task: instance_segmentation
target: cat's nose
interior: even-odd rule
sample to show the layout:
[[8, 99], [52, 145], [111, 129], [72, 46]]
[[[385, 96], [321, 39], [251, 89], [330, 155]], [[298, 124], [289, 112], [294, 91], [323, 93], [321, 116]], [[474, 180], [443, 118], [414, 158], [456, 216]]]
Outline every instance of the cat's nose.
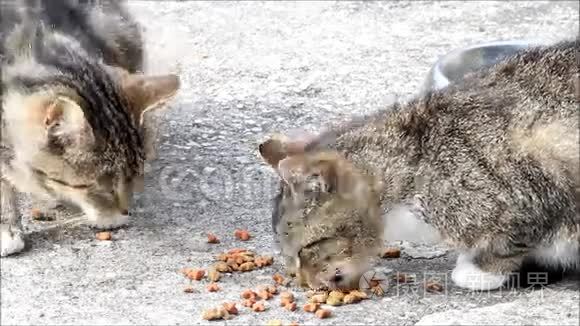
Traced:
[[129, 215], [129, 211], [127, 209], [123, 209], [122, 211], [121, 209], [121, 214], [126, 216]]

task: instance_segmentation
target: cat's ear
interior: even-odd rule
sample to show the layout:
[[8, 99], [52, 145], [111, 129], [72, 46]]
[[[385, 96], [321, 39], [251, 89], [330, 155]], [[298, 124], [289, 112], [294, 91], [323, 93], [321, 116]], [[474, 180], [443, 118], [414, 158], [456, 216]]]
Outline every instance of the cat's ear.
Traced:
[[274, 135], [269, 139], [259, 145], [258, 147], [260, 154], [265, 161], [275, 169], [277, 168], [279, 162], [287, 156], [287, 152], [284, 144], [285, 140], [282, 135]]
[[121, 87], [130, 104], [131, 112], [134, 118], [141, 124], [143, 123], [145, 114], [149, 111], [162, 107], [162, 104], [174, 97], [180, 87], [180, 81], [179, 76], [173, 74], [149, 76], [138, 74], [130, 74], [126, 73], [121, 80]]
[[41, 108], [44, 117], [42, 122], [47, 133], [48, 139], [58, 140], [59, 143], [71, 146], [88, 146], [94, 143], [94, 135], [92, 129], [85, 117], [82, 108], [75, 101], [67, 97], [59, 96], [48, 101], [44, 101]]
[[269, 139], [258, 145], [258, 147], [260, 154], [265, 161], [275, 169], [278, 169], [278, 163], [285, 158], [292, 155], [303, 153], [305, 148], [315, 137], [315, 136], [309, 133], [301, 131], [302, 132], [295, 132], [293, 136], [291, 137], [279, 134], [275, 134]]

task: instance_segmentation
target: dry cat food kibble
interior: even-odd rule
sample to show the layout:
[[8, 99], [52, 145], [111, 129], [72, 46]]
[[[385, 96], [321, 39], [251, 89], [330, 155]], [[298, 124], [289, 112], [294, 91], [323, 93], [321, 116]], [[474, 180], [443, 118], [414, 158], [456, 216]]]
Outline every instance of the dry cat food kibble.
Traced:
[[245, 241], [249, 240], [251, 237], [248, 231], [246, 230], [242, 230], [238, 229], [234, 231], [234, 236], [240, 240]]
[[103, 231], [105, 232], [100, 232], [96, 233], [96, 239], [102, 241], [107, 241], [112, 239], [112, 235], [111, 232]]
[[239, 266], [238, 270], [242, 272], [248, 272], [254, 270], [256, 266], [255, 265], [253, 262], [246, 262], [239, 265]]
[[331, 306], [339, 306], [343, 304], [349, 304], [356, 303], [368, 298], [367, 293], [357, 290], [353, 290], [348, 293], [343, 292], [338, 290], [334, 290], [329, 293], [327, 292], [315, 292], [311, 291], [306, 295], [309, 296], [309, 302], [314, 303], [325, 303]]
[[265, 306], [263, 302], [257, 302], [252, 305], [252, 310], [255, 312], [262, 312], [266, 310]]
[[205, 274], [205, 271], [202, 269], [185, 269], [184, 272], [187, 278], [191, 280], [195, 280], [198, 281], [204, 278]]
[[219, 271], [215, 268], [215, 266], [211, 268], [210, 269], [208, 273], [208, 277], [210, 281], [214, 282], [218, 282], [221, 277], [221, 275]]
[[220, 290], [219, 286], [217, 285], [218, 284], [213, 282], [211, 283], [207, 286], [207, 290], [210, 292], [216, 292]]
[[255, 265], [260, 268], [263, 267], [268, 266], [273, 264], [273, 257], [269, 256], [265, 256], [261, 257], [256, 257], [254, 260]]
[[220, 241], [214, 234], [210, 233], [208, 233], [207, 236], [208, 240], [206, 241], [211, 244], [219, 244], [220, 242]]
[[249, 272], [259, 268], [269, 266], [273, 264], [273, 257], [269, 256], [258, 256], [253, 252], [246, 249], [236, 248], [224, 253], [220, 254], [215, 258], [219, 261], [213, 264], [217, 271], [230, 273], [235, 271], [242, 272]]
[[345, 295], [344, 293], [340, 291], [334, 290], [329, 293], [329, 297], [332, 297], [341, 300], [343, 299]]
[[251, 299], [247, 299], [242, 302], [242, 305], [245, 307], [250, 308], [256, 303], [255, 299], [249, 298]]
[[241, 298], [246, 299], [255, 299], [257, 296], [257, 294], [253, 291], [251, 289], [247, 289], [243, 291], [241, 295]]
[[273, 280], [276, 284], [281, 285], [284, 283], [284, 278], [281, 274], [277, 273], [273, 275]]
[[287, 300], [289, 302], [293, 302], [294, 300], [294, 296], [292, 292], [285, 291], [287, 292], [282, 292], [280, 295], [281, 300]]
[[214, 264], [213, 267], [216, 271], [225, 273], [233, 271], [232, 270], [225, 262], [221, 261]]
[[229, 260], [227, 264], [229, 268], [233, 271], [239, 271], [239, 265], [237, 263], [230, 261]]
[[203, 312], [202, 317], [205, 320], [207, 320], [230, 319], [229, 314], [224, 307], [218, 307], [216, 308], [211, 308]]
[[351, 294], [346, 294], [342, 301], [346, 304], [351, 304], [356, 303], [362, 300], [363, 299], [361, 299], [355, 295]]
[[368, 296], [365, 292], [357, 290], [352, 290], [354, 291], [350, 291], [343, 299], [343, 302], [346, 304], [357, 303], [363, 300], [368, 298]]
[[328, 294], [324, 293], [320, 293], [322, 294], [317, 294], [312, 296], [309, 300], [310, 301], [308, 302], [321, 304], [326, 302], [328, 297]]
[[382, 258], [400, 258], [401, 252], [400, 248], [394, 247], [387, 247], [389, 248], [384, 248], [384, 249], [381, 255]]
[[278, 291], [277, 287], [273, 285], [261, 285], [257, 287], [258, 292], [263, 291], [269, 292], [268, 293], [273, 295], [277, 293]]
[[353, 295], [362, 300], [368, 298], [368, 296], [364, 291], [356, 290], [351, 290], [349, 294]]
[[278, 291], [277, 287], [273, 285], [268, 285], [266, 288], [268, 292], [270, 292], [272, 294], [276, 294]]
[[272, 298], [273, 296], [269, 291], [265, 290], [262, 290], [258, 292], [258, 297], [259, 297], [264, 300], [268, 300]]
[[327, 309], [320, 309], [315, 312], [315, 316], [321, 319], [327, 318], [331, 316], [331, 311]]
[[314, 313], [318, 309], [320, 305], [317, 303], [308, 303], [303, 306], [303, 310], [306, 312]]
[[329, 296], [326, 301], [326, 304], [333, 306], [338, 306], [342, 305], [342, 299], [339, 298], [334, 296]]
[[194, 287], [188, 286], [184, 288], [184, 292], [187, 293], [193, 293], [196, 291], [192, 288]]
[[238, 315], [238, 310], [235, 303], [224, 303], [223, 306], [224, 308], [229, 314], [234, 315]]

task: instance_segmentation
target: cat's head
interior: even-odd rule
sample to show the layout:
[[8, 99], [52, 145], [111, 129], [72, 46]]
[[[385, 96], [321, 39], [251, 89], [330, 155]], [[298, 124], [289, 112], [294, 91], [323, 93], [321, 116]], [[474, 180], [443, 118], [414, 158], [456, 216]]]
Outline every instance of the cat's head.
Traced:
[[146, 116], [159, 108], [179, 90], [179, 78], [174, 75], [150, 76], [139, 74], [131, 74], [118, 68], [107, 67], [93, 63], [85, 65], [81, 62], [63, 69], [57, 73], [41, 71], [38, 76], [17, 75], [8, 81], [3, 103], [5, 129], [3, 135], [14, 150], [19, 165], [12, 168], [27, 171], [22, 179], [12, 182], [25, 184], [20, 188], [29, 189], [33, 192], [47, 192], [61, 199], [68, 200], [80, 206], [91, 219], [114, 218], [128, 215], [134, 191], [141, 190], [144, 164], [146, 156], [145, 144], [156, 126], [144, 126], [147, 122]]
[[303, 283], [312, 288], [346, 288], [358, 286], [359, 279], [369, 265], [370, 259], [375, 257], [382, 243], [383, 228], [379, 200], [380, 183], [371, 176], [365, 174], [339, 153], [334, 151], [304, 151], [306, 142], [292, 141], [283, 137], [273, 137], [258, 146], [264, 160], [271, 165], [280, 177], [282, 195], [278, 199], [276, 211], [280, 214], [277, 229], [283, 251], [294, 259], [296, 266], [292, 266]]

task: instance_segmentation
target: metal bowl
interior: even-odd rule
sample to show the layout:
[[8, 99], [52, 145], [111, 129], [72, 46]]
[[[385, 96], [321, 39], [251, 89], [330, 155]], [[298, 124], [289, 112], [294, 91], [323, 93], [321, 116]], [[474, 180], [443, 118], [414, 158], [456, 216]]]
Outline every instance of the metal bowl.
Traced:
[[539, 45], [539, 42], [512, 40], [514, 41], [502, 41], [485, 43], [471, 46], [453, 51], [440, 58], [431, 68], [422, 88], [422, 92], [440, 89], [460, 80], [468, 73], [490, 66], [504, 58], [530, 46]]

